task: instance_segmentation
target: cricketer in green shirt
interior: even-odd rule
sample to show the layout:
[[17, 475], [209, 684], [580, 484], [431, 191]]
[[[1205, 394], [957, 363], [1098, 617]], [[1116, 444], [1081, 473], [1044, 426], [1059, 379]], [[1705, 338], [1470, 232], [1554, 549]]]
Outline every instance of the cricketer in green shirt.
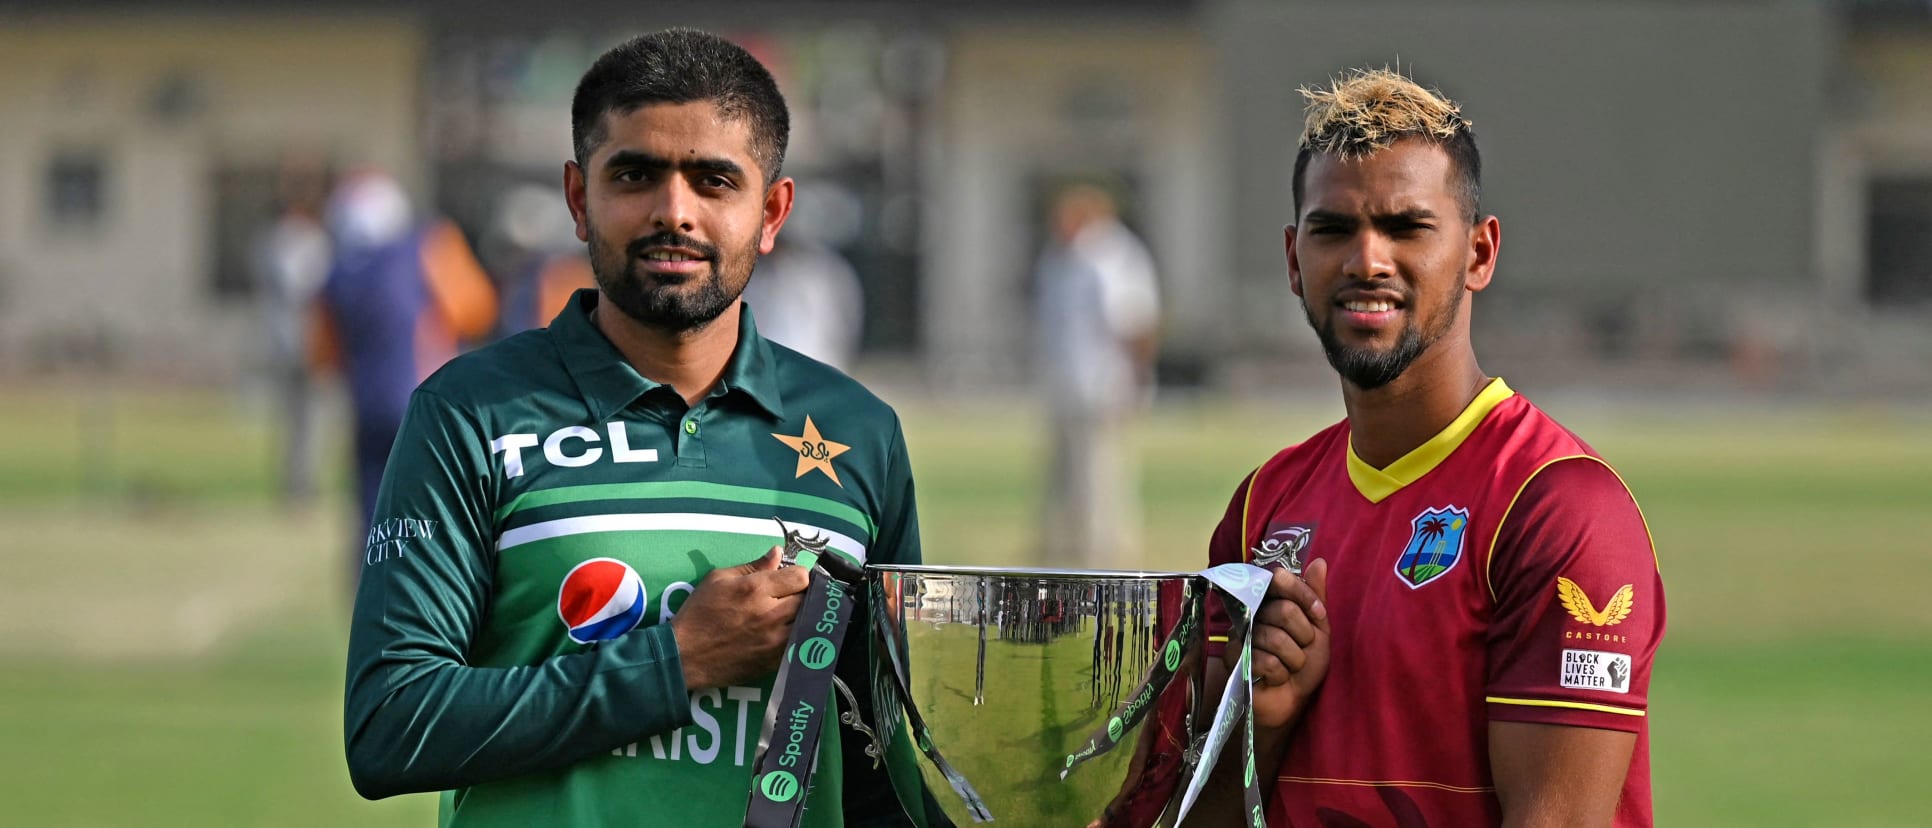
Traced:
[[[755, 684], [687, 692], [669, 619], [707, 572], [757, 559], [782, 539], [779, 522], [827, 541], [827, 553], [884, 563], [920, 561], [913, 480], [897, 414], [845, 374], [760, 337], [745, 307], [735, 349], [715, 390], [690, 408], [674, 389], [642, 377], [592, 324], [599, 293], [584, 289], [546, 329], [525, 332], [454, 360], [417, 389], [388, 465], [367, 543], [350, 639], [344, 733], [357, 790], [370, 797], [443, 789], [442, 824], [458, 826], [737, 825], [744, 815], [772, 674]], [[859, 738], [828, 717], [803, 825], [842, 826], [853, 796], [842, 784]], [[857, 696], [866, 697], [865, 647], [840, 660], [839, 671]], [[847, 645], [859, 642], [865, 624], [853, 623]], [[887, 794], [881, 774], [869, 796]]]

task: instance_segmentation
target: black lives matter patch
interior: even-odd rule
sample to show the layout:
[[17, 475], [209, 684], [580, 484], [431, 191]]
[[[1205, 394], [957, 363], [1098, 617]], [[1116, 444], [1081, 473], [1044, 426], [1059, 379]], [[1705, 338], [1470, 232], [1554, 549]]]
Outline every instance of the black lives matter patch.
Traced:
[[1564, 649], [1562, 653], [1562, 661], [1560, 667], [1560, 683], [1563, 688], [1603, 691], [1625, 694], [1629, 692], [1633, 661], [1629, 654], [1590, 650]]

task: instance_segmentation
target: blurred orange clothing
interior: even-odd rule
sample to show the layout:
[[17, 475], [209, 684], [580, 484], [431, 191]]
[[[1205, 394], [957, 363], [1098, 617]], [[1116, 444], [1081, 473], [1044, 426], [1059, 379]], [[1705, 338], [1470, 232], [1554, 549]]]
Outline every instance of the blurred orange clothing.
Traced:
[[[454, 224], [444, 219], [431, 224], [404, 241], [415, 248], [414, 265], [424, 291], [417, 308], [389, 307], [384, 312], [415, 314], [411, 343], [412, 385], [419, 382], [459, 352], [462, 343], [477, 340], [489, 333], [498, 312], [496, 290], [460, 231]], [[346, 310], [332, 305], [326, 299], [315, 304], [310, 362], [318, 368], [333, 371], [353, 370], [344, 363], [343, 325], [339, 318]], [[406, 278], [406, 271], [391, 274]]]

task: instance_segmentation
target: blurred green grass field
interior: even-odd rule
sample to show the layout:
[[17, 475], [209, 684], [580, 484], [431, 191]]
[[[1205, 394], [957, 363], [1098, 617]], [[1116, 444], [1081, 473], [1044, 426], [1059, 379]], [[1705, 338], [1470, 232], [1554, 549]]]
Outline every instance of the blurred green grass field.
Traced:
[[[0, 408], [0, 608], [0, 824], [42, 826], [181, 825], [432, 825], [435, 802], [426, 795], [366, 804], [351, 791], [341, 759], [339, 710], [346, 610], [346, 497], [300, 513], [281, 510], [273, 495], [273, 438], [264, 409], [228, 394], [10, 387]], [[1620, 402], [1613, 408], [1550, 400], [1545, 405], [1617, 464], [1647, 510], [1669, 590], [1670, 631], [1652, 687], [1653, 777], [1662, 825], [1923, 825], [1923, 782], [1932, 766], [1921, 746], [1932, 739], [1932, 601], [1932, 417], [1907, 409]], [[902, 403], [917, 475], [928, 560], [996, 565], [1033, 563], [1044, 442], [1035, 411], [1002, 401]], [[1140, 429], [1146, 550], [1122, 568], [1197, 569], [1204, 540], [1241, 476], [1269, 453], [1340, 416], [1330, 388], [1316, 388], [1309, 403], [1192, 401], [1161, 405]]]

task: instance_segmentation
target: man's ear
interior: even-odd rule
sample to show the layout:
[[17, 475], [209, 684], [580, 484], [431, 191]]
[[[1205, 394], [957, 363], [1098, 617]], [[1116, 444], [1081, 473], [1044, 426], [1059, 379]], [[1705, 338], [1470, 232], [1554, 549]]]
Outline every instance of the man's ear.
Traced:
[[1296, 248], [1297, 226], [1291, 224], [1284, 227], [1284, 240], [1288, 274], [1292, 293], [1298, 297], [1303, 297], [1301, 275]]
[[1500, 222], [1494, 215], [1484, 217], [1471, 228], [1470, 245], [1470, 265], [1465, 276], [1465, 288], [1472, 293], [1485, 289], [1491, 282], [1500, 251]]
[[575, 160], [565, 161], [563, 181], [567, 204], [574, 222], [576, 236], [580, 241], [588, 242], [588, 232], [586, 200], [587, 199], [585, 173]]
[[795, 184], [793, 178], [785, 177], [772, 184], [765, 192], [763, 208], [762, 227], [759, 249], [761, 255], [771, 253], [774, 248], [779, 232], [786, 221], [793, 206]]

